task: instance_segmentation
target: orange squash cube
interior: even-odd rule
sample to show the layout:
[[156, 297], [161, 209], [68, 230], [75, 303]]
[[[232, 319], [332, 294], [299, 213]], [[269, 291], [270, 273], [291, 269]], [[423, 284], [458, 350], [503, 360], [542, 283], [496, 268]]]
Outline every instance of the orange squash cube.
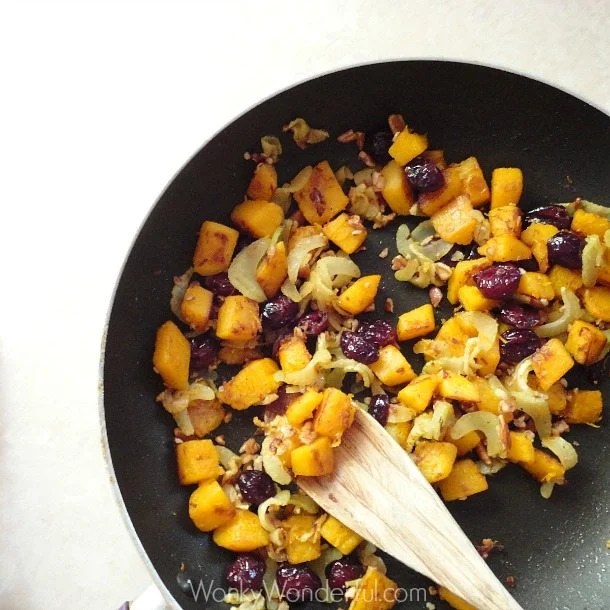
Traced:
[[193, 257], [193, 265], [195, 272], [202, 276], [207, 276], [216, 274], [228, 270], [237, 242], [239, 235], [238, 231], [222, 224], [211, 221], [204, 221], [201, 226], [198, 239]]
[[438, 587], [439, 595], [440, 599], [446, 601], [449, 606], [455, 610], [477, 610], [476, 608], [448, 589], [442, 586]]
[[489, 188], [481, 168], [476, 157], [471, 156], [454, 166], [457, 170], [462, 182], [462, 192], [468, 197], [473, 207], [479, 207], [489, 202], [490, 196]]
[[268, 395], [276, 392], [280, 384], [275, 378], [275, 373], [279, 370], [275, 361], [270, 358], [261, 358], [248, 363], [232, 378], [221, 386], [218, 396], [221, 401], [237, 410], [243, 410], [262, 401]]
[[168, 321], [159, 327], [157, 331], [153, 359], [153, 367], [159, 374], [167, 387], [178, 390], [184, 390], [188, 388], [188, 383], [191, 350], [189, 342], [174, 322]]
[[317, 559], [321, 554], [320, 533], [315, 530], [315, 524], [317, 517], [313, 515], [298, 514], [294, 514], [284, 520], [284, 526], [287, 531], [286, 549], [288, 562], [291, 564], [298, 564]]
[[605, 232], [610, 230], [610, 220], [598, 214], [587, 212], [581, 209], [577, 209], [574, 214], [571, 225], [571, 230], [586, 235], [597, 235], [603, 240]]
[[193, 282], [186, 289], [180, 308], [180, 312], [185, 322], [194, 330], [199, 331], [203, 331], [208, 327], [213, 301], [213, 293], [195, 282]]
[[332, 546], [338, 549], [342, 554], [347, 555], [354, 551], [359, 544], [363, 541], [363, 538], [331, 515], [330, 514], [320, 528], [320, 535]]
[[310, 443], [293, 449], [290, 454], [291, 466], [295, 476], [321, 476], [329, 474], [333, 471], [334, 465], [334, 457], [330, 439], [326, 437], [319, 437]]
[[478, 225], [478, 221], [476, 217], [473, 213], [473, 207], [468, 197], [461, 195], [456, 197], [432, 215], [431, 220], [435, 230], [442, 239], [448, 242], [465, 245], [470, 243], [473, 239], [475, 231]]
[[534, 448], [534, 457], [532, 461], [528, 462], [520, 462], [520, 465], [537, 480], [542, 483], [562, 483], [564, 479], [565, 469], [557, 459], [544, 451]]
[[286, 411], [286, 416], [289, 423], [293, 426], [300, 426], [307, 420], [313, 417], [313, 413], [322, 401], [323, 394], [311, 388], [307, 388], [304, 393], [290, 403]]
[[582, 295], [583, 304], [587, 312], [596, 320], [600, 320], [604, 322], [610, 322], [610, 288], [603, 286], [596, 286], [594, 287], [585, 289]]
[[500, 400], [499, 398], [492, 389], [487, 380], [479, 376], [473, 377], [473, 382], [477, 387], [479, 394], [478, 410], [485, 411], [498, 415], [501, 413], [500, 405]]
[[247, 197], [253, 200], [260, 200], [271, 201], [274, 193], [278, 185], [278, 181], [277, 172], [274, 165], [266, 163], [259, 163], [256, 167], [252, 178], [247, 189]]
[[510, 445], [507, 451], [507, 459], [512, 462], [519, 463], [530, 463], [534, 461], [535, 457], [535, 451], [533, 443], [533, 436], [527, 432], [523, 431], [509, 431]]
[[517, 207], [513, 205], [506, 205], [489, 210], [490, 233], [494, 237], [506, 234], [511, 234], [518, 238], [521, 234], [522, 214], [521, 210]]
[[247, 342], [255, 339], [262, 328], [259, 316], [259, 308], [258, 303], [242, 295], [232, 295], [225, 298], [218, 311], [216, 334], [219, 339], [235, 342]]
[[491, 186], [491, 209], [507, 205], [518, 205], [523, 189], [523, 176], [522, 171], [518, 168], [503, 167], [494, 169], [492, 173]]
[[260, 522], [257, 515], [247, 510], [241, 509], [237, 509], [231, 520], [221, 525], [215, 529], [212, 536], [215, 543], [219, 546], [235, 552], [249, 552], [265, 546], [269, 543], [269, 535]]
[[462, 192], [462, 181], [457, 168], [453, 167], [448, 167], [442, 171], [445, 183], [441, 188], [435, 191], [420, 193], [417, 200], [418, 207], [423, 215], [431, 216], [450, 202]]
[[478, 253], [484, 256], [491, 261], [496, 262], [504, 262], [525, 260], [531, 258], [532, 254], [531, 250], [527, 245], [511, 234], [504, 234], [490, 239], [483, 245], [478, 248]]
[[322, 401], [317, 410], [314, 417], [314, 430], [317, 434], [328, 437], [335, 442], [339, 440], [346, 429], [350, 427], [353, 421], [356, 408], [348, 395], [336, 388], [328, 387], [323, 392], [323, 396]]
[[278, 242], [269, 249], [259, 264], [256, 271], [256, 279], [258, 283], [263, 290], [267, 298], [271, 298], [277, 294], [287, 276], [287, 256], [285, 242]]
[[574, 365], [574, 361], [560, 340], [556, 338], [552, 338], [547, 342], [533, 354], [532, 359], [533, 370], [543, 391], [547, 391], [551, 386], [562, 378]]
[[368, 309], [373, 303], [378, 290], [379, 284], [381, 279], [381, 275], [368, 275], [360, 278], [340, 294], [337, 300], [337, 306], [352, 315], [356, 315]]
[[599, 390], [575, 390], [570, 394], [565, 418], [568, 423], [575, 424], [596, 424], [602, 417], [603, 404], [602, 395]]
[[439, 382], [439, 378], [435, 375], [422, 374], [416, 377], [398, 393], [397, 398], [403, 404], [414, 411], [419, 414], [426, 410], [430, 404]]
[[478, 259], [466, 260], [458, 262], [454, 269], [452, 274], [449, 279], [447, 287], [447, 298], [450, 303], [454, 305], [458, 302], [458, 292], [460, 287], [466, 285], [474, 285], [474, 276], [481, 270], [490, 266], [491, 262], [486, 258], [480, 258]]
[[457, 439], [452, 438], [450, 432], [447, 436], [448, 440], [456, 447], [457, 452], [457, 456], [461, 457], [467, 454], [480, 444], [481, 438], [477, 432], [473, 430], [461, 437]]
[[407, 179], [403, 169], [395, 160], [391, 160], [381, 171], [383, 177], [384, 183], [382, 191], [382, 196], [394, 213], [401, 215], [409, 215], [412, 207], [415, 202], [415, 197], [411, 186]]
[[553, 225], [545, 223], [531, 223], [521, 234], [521, 239], [526, 245], [531, 246], [536, 242], [541, 241], [546, 242], [551, 237], [557, 233], [558, 229]]
[[404, 313], [399, 316], [397, 323], [396, 330], [397, 336], [399, 341], [404, 341], [427, 335], [434, 330], [436, 324], [434, 314], [434, 309], [431, 304], [425, 304], [421, 306]]
[[575, 320], [570, 326], [567, 339], [565, 345], [566, 349], [577, 363], [586, 365], [594, 363], [598, 361], [606, 345], [607, 341], [605, 334], [592, 324], [579, 320]]
[[456, 461], [449, 475], [438, 483], [440, 492], [444, 501], [464, 500], [469, 496], [488, 490], [488, 486], [486, 478], [479, 470], [475, 462], [468, 458]]
[[219, 457], [216, 448], [211, 440], [207, 439], [186, 441], [176, 445], [176, 452], [179, 482], [183, 485], [188, 485], [211, 479], [216, 479], [219, 474]]
[[374, 567], [368, 567], [364, 575], [361, 580], [354, 597], [347, 610], [389, 610], [396, 604], [397, 584]]
[[441, 397], [452, 400], [456, 400], [466, 402], [478, 402], [480, 399], [479, 391], [477, 385], [460, 374], [449, 371], [444, 371], [440, 379], [438, 387], [438, 392]]
[[407, 422], [403, 422], [387, 423], [385, 429], [392, 438], [403, 448], [407, 448], [408, 437], [412, 429], [413, 425], [412, 420]]
[[362, 223], [359, 216], [355, 215], [349, 215], [346, 213], [341, 213], [335, 218], [324, 225], [323, 231], [327, 238], [347, 254], [351, 254], [357, 251], [367, 238], [367, 229]]
[[404, 166], [410, 161], [425, 151], [428, 147], [428, 141], [425, 135], [414, 133], [406, 127], [395, 137], [393, 142], [388, 151], [389, 154], [399, 165]]
[[312, 357], [308, 350], [304, 339], [299, 336], [293, 335], [280, 342], [278, 350], [278, 359], [282, 370], [288, 373], [302, 370], [310, 361]]
[[582, 276], [580, 271], [566, 268], [559, 265], [554, 265], [550, 270], [547, 275], [553, 287], [556, 299], [561, 297], [561, 288], [563, 287], [576, 293], [583, 285]]
[[282, 223], [284, 219], [284, 213], [282, 208], [277, 204], [269, 201], [261, 200], [247, 200], [234, 207], [231, 213], [231, 221], [241, 230], [248, 233], [256, 239], [271, 235]]
[[219, 483], [215, 480], [202, 481], [191, 495], [189, 501], [189, 515], [195, 526], [200, 530], [206, 532], [211, 531], [228, 522], [235, 516], [236, 510], [223, 490]]
[[457, 454], [457, 449], [455, 445], [448, 442], [426, 441], [421, 441], [416, 446], [413, 456], [416, 464], [426, 479], [430, 483], [435, 483], [449, 476], [455, 462]]
[[458, 290], [458, 299], [465, 311], [488, 311], [500, 305], [500, 301], [485, 297], [476, 285], [463, 285]]
[[550, 301], [555, 297], [555, 292], [552, 284], [548, 277], [543, 273], [529, 271], [522, 274], [519, 283], [517, 290], [518, 294], [540, 300], [545, 300]]
[[415, 378], [415, 374], [411, 366], [402, 353], [395, 345], [390, 344], [382, 347], [379, 351], [379, 356], [377, 360], [370, 365], [370, 368], [382, 383], [389, 386], [394, 386], [408, 382]]

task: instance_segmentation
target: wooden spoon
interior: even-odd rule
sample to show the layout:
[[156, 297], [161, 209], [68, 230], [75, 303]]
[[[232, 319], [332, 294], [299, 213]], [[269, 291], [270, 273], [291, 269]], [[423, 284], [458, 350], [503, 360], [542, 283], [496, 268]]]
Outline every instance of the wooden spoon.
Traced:
[[319, 477], [298, 477], [297, 483], [321, 507], [364, 538], [413, 569], [449, 589], [480, 610], [523, 610], [503, 586], [482, 558], [409, 456], [370, 415], [358, 408], [354, 423], [344, 435], [341, 445], [335, 449], [335, 469], [331, 475]]

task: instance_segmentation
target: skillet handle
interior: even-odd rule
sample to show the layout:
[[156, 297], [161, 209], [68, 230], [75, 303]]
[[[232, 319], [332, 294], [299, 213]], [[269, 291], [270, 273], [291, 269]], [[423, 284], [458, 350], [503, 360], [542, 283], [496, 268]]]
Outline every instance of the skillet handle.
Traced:
[[155, 585], [151, 583], [137, 598], [130, 602], [126, 602], [117, 610], [168, 610], [168, 607], [163, 597]]

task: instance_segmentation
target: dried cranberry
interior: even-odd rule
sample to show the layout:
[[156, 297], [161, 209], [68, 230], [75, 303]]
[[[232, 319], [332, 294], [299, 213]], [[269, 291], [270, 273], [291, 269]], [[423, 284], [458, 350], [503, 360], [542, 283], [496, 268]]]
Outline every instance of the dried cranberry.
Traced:
[[219, 296], [229, 296], [237, 293], [237, 291], [230, 281], [226, 272], [222, 272], [217, 274], [205, 277], [204, 284], [207, 289]]
[[530, 329], [542, 323], [542, 315], [540, 311], [532, 307], [522, 304], [514, 302], [504, 304], [500, 309], [499, 314], [500, 321], [521, 330]]
[[539, 272], [539, 265], [537, 260], [533, 257], [530, 258], [518, 261], [513, 262], [515, 263], [509, 263], [515, 265], [525, 271], [532, 272]]
[[549, 205], [540, 207], [527, 212], [524, 218], [523, 223], [525, 227], [533, 223], [541, 223], [550, 224], [560, 229], [565, 229], [569, 228], [571, 224], [571, 220], [565, 207], [558, 205]]
[[377, 320], [372, 322], [364, 321], [359, 324], [356, 333], [365, 340], [381, 347], [392, 343], [396, 341], [396, 335], [394, 327], [387, 320]]
[[258, 470], [248, 470], [241, 473], [237, 480], [237, 486], [241, 494], [245, 501], [251, 504], [258, 505], [276, 494], [275, 486], [270, 476], [265, 472]]
[[518, 286], [521, 275], [519, 268], [512, 264], [498, 264], [486, 268], [478, 272], [474, 277], [475, 283], [484, 296], [491, 299], [501, 300], [509, 297], [514, 293]]
[[438, 190], [443, 186], [445, 182], [444, 177], [442, 172], [434, 162], [419, 155], [409, 162], [405, 168], [405, 172], [408, 180], [414, 188], [421, 192], [426, 192]]
[[386, 426], [389, 414], [389, 398], [387, 394], [379, 394], [372, 397], [371, 403], [368, 412], [371, 416], [379, 422], [382, 426]]
[[301, 329], [307, 336], [317, 336], [328, 329], [328, 314], [324, 311], [313, 311], [301, 317], [298, 322], [297, 327]]
[[517, 364], [535, 352], [542, 345], [543, 340], [535, 334], [533, 330], [515, 329], [510, 329], [501, 334], [500, 339], [500, 350], [501, 360], [510, 364]]
[[293, 603], [308, 601], [312, 601], [321, 587], [321, 582], [319, 578], [310, 568], [303, 564], [293, 565], [287, 563], [279, 564], [276, 574], [276, 580], [279, 590], [280, 596], [288, 602]]
[[355, 332], [344, 330], [341, 334], [340, 343], [343, 354], [347, 357], [364, 364], [370, 364], [376, 361], [379, 356], [379, 346], [366, 340]]
[[365, 571], [364, 566], [353, 562], [345, 558], [333, 561], [326, 566], [325, 573], [331, 590], [342, 590], [346, 589], [346, 582], [358, 579], [362, 577]]
[[294, 399], [300, 395], [299, 393], [287, 393], [283, 384], [277, 391], [278, 398], [265, 406], [265, 420], [268, 421], [272, 420], [276, 415], [284, 415], [289, 405]]
[[261, 315], [263, 326], [268, 329], [278, 329], [289, 324], [295, 320], [298, 314], [298, 304], [284, 295], [280, 295], [264, 303]]
[[191, 349], [190, 369], [194, 371], [198, 371], [206, 369], [214, 363], [218, 356], [219, 345], [215, 338], [208, 334], [203, 334], [195, 337], [190, 341]]
[[234, 561], [230, 563], [225, 572], [225, 578], [230, 588], [235, 589], [241, 592], [250, 591], [257, 591], [261, 590], [263, 583], [263, 578], [266, 568], [264, 560], [260, 557], [252, 554], [240, 554]]
[[582, 267], [582, 253], [585, 242], [583, 238], [573, 232], [565, 230], [561, 230], [547, 240], [547, 247], [549, 259], [551, 263], [560, 265], [567, 268], [574, 269], [578, 269]]
[[377, 164], [384, 165], [391, 160], [388, 150], [393, 141], [393, 134], [388, 130], [382, 130], [365, 135], [364, 150], [375, 160]]

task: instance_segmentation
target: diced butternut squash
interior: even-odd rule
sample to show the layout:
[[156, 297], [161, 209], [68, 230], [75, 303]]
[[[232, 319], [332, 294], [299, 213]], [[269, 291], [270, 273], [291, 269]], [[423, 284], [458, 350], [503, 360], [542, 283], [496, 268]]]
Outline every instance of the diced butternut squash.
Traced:
[[560, 415], [565, 411], [567, 404], [567, 393], [565, 388], [560, 382], [556, 382], [547, 390], [548, 398], [548, 406], [552, 415]]
[[543, 391], [548, 390], [551, 386], [562, 378], [574, 365], [574, 361], [560, 340], [556, 338], [552, 338], [534, 353], [532, 357], [532, 363], [534, 372]]
[[329, 515], [320, 528], [320, 534], [330, 545], [338, 549], [344, 555], [348, 555], [355, 550], [358, 545], [362, 542], [363, 538], [355, 532], [346, 526], [333, 516]]
[[232, 295], [225, 298], [218, 311], [216, 334], [219, 339], [234, 342], [247, 342], [255, 339], [261, 330], [258, 303], [242, 295]]
[[429, 483], [435, 483], [449, 476], [457, 456], [457, 449], [455, 445], [448, 442], [426, 441], [421, 441], [416, 445], [414, 453], [414, 460], [421, 472]]
[[370, 368], [382, 383], [389, 386], [394, 386], [408, 382], [415, 378], [415, 374], [410, 364], [400, 350], [394, 345], [390, 344], [380, 348], [378, 359], [370, 365]]
[[396, 330], [397, 336], [399, 341], [404, 341], [424, 336], [432, 332], [435, 328], [435, 324], [434, 310], [431, 304], [425, 304], [421, 306], [404, 313], [399, 316], [397, 323]]
[[454, 166], [457, 170], [462, 182], [462, 192], [468, 197], [473, 207], [479, 207], [489, 202], [490, 196], [490, 191], [482, 170], [476, 158], [471, 156]]
[[201, 400], [194, 400], [190, 402], [187, 409], [189, 417], [194, 428], [194, 432], [197, 437], [201, 437], [205, 436], [220, 426], [224, 419], [225, 415], [225, 410], [217, 399], [207, 401]]
[[236, 510], [223, 490], [219, 483], [215, 480], [210, 480], [200, 483], [196, 490], [191, 494], [189, 501], [189, 515], [195, 526], [200, 530], [206, 532], [211, 531], [228, 522], [235, 516]]
[[587, 312], [596, 320], [600, 320], [604, 322], [610, 322], [610, 288], [603, 286], [596, 286], [591, 288], [587, 288], [583, 291], [582, 298], [583, 304]]
[[554, 289], [552, 284], [548, 277], [543, 273], [529, 271], [522, 274], [518, 284], [517, 293], [523, 296], [530, 297], [535, 299], [551, 301], [555, 295]]
[[276, 392], [280, 384], [275, 380], [274, 375], [279, 370], [275, 361], [270, 358], [261, 358], [248, 363], [231, 379], [223, 384], [219, 392], [218, 396], [221, 401], [237, 410], [243, 410], [255, 404], [259, 403], [268, 395]]
[[513, 205], [507, 205], [492, 209], [489, 213], [490, 231], [492, 236], [495, 237], [506, 234], [511, 234], [518, 238], [521, 234], [522, 214], [521, 210], [517, 207]]
[[340, 294], [337, 300], [337, 304], [339, 308], [353, 315], [361, 313], [370, 307], [373, 303], [378, 290], [379, 284], [381, 279], [381, 275], [368, 275], [360, 278]]
[[287, 531], [287, 539], [286, 543], [287, 559], [290, 564], [298, 564], [317, 559], [321, 554], [320, 533], [315, 530], [315, 523], [317, 518], [315, 515], [295, 514], [289, 517], [284, 521], [284, 525]]
[[401, 447], [406, 448], [407, 446], [408, 437], [412, 429], [413, 425], [412, 420], [407, 422], [401, 422], [387, 423], [385, 428], [388, 433]]
[[556, 299], [561, 297], [561, 288], [563, 287], [574, 292], [578, 291], [583, 285], [582, 276], [579, 270], [568, 269], [559, 265], [553, 265], [547, 275], [553, 287]]
[[430, 404], [439, 382], [439, 378], [435, 375], [422, 374], [416, 377], [398, 393], [397, 397], [401, 403], [410, 408], [418, 414], [422, 413]]
[[447, 287], [447, 298], [450, 303], [454, 305], [458, 302], [458, 292], [460, 287], [466, 285], [474, 285], [474, 275], [483, 269], [490, 266], [491, 262], [486, 258], [480, 258], [478, 259], [466, 260], [458, 262], [454, 269], [452, 274], [449, 279]]
[[280, 241], [271, 247], [262, 259], [257, 268], [256, 273], [256, 279], [258, 283], [263, 290], [267, 298], [271, 298], [277, 294], [287, 276], [287, 256], [285, 243]]
[[267, 545], [269, 541], [269, 535], [260, 522], [257, 515], [247, 510], [237, 509], [231, 520], [216, 528], [213, 533], [213, 540], [219, 546], [235, 552], [250, 552]]
[[323, 396], [322, 401], [317, 410], [314, 417], [314, 430], [317, 434], [328, 437], [334, 442], [339, 441], [344, 431], [351, 426], [355, 413], [355, 406], [349, 396], [337, 388], [327, 387], [323, 392]]
[[334, 465], [334, 457], [330, 439], [326, 437], [319, 437], [312, 442], [296, 448], [291, 451], [291, 465], [293, 472], [296, 476], [321, 476], [329, 474], [333, 471]]
[[571, 225], [571, 230], [586, 235], [597, 235], [603, 240], [605, 232], [610, 230], [610, 220], [598, 214], [587, 212], [581, 209], [577, 209], [574, 214]]
[[479, 391], [477, 385], [460, 374], [448, 371], [444, 371], [440, 379], [438, 387], [438, 392], [441, 397], [452, 400], [456, 400], [464, 402], [478, 402], [480, 398]]
[[486, 478], [479, 470], [475, 462], [468, 458], [456, 461], [450, 474], [438, 484], [441, 495], [446, 502], [450, 501], [467, 499], [467, 497], [487, 490], [488, 486]]
[[507, 451], [507, 459], [512, 462], [519, 463], [530, 463], [534, 461], [535, 457], [535, 452], [533, 442], [533, 435], [526, 431], [511, 431], [509, 432], [510, 442], [510, 446]]
[[478, 219], [473, 213], [473, 207], [467, 196], [461, 195], [455, 198], [432, 215], [431, 219], [434, 229], [442, 239], [448, 242], [465, 245], [470, 243], [473, 239], [475, 231], [479, 223]]
[[551, 237], [557, 233], [558, 229], [553, 225], [545, 223], [531, 223], [521, 234], [521, 239], [526, 245], [531, 246], [536, 242], [541, 241], [545, 242]]
[[453, 438], [450, 433], [446, 436], [451, 443], [456, 446], [457, 456], [461, 457], [467, 454], [473, 450], [480, 444], [481, 438], [477, 432], [473, 430], [467, 433], [463, 436], [457, 439]]
[[426, 150], [428, 147], [428, 141], [425, 135], [414, 133], [406, 126], [395, 138], [388, 151], [391, 157], [401, 166], [403, 166]]
[[401, 215], [409, 215], [411, 208], [415, 202], [415, 197], [411, 186], [407, 179], [403, 169], [395, 160], [391, 160], [381, 171], [383, 177], [384, 183], [382, 191], [382, 196], [394, 213]]
[[286, 411], [286, 416], [289, 423], [293, 426], [300, 426], [307, 420], [312, 418], [315, 410], [322, 401], [323, 394], [317, 391], [312, 388], [308, 388], [305, 392], [292, 401], [289, 405]]
[[466, 311], [488, 311], [499, 306], [500, 302], [496, 300], [485, 297], [476, 285], [464, 285], [459, 288], [458, 293], [458, 300]]
[[565, 418], [568, 423], [575, 424], [595, 424], [601, 419], [603, 407], [602, 393], [598, 390], [574, 390], [570, 394], [567, 408]]
[[357, 251], [367, 238], [367, 229], [362, 223], [359, 216], [355, 215], [349, 215], [346, 213], [341, 213], [335, 218], [324, 225], [323, 231], [327, 238], [345, 252], [351, 254]]
[[247, 200], [234, 207], [231, 213], [231, 220], [239, 229], [258, 239], [272, 234], [280, 225], [284, 219], [284, 213], [282, 207], [275, 203], [263, 200]]
[[462, 188], [462, 182], [458, 170], [454, 167], [448, 167], [442, 171], [445, 183], [441, 188], [435, 191], [420, 193], [417, 200], [417, 204], [423, 215], [431, 216], [446, 205], [456, 197], [461, 194]]
[[347, 610], [390, 610], [396, 603], [397, 584], [374, 567], [368, 567], [357, 589], [354, 597]]
[[211, 479], [216, 479], [219, 475], [219, 458], [218, 453], [212, 441], [208, 439], [186, 441], [176, 445], [176, 452], [179, 482], [183, 485], [188, 485]]
[[211, 221], [204, 221], [201, 227], [197, 243], [193, 257], [193, 265], [195, 272], [202, 276], [210, 276], [227, 270], [230, 264], [237, 242], [239, 235], [238, 231], [222, 224]]
[[478, 248], [478, 253], [484, 256], [493, 262], [502, 262], [526, 260], [531, 258], [532, 254], [531, 250], [527, 245], [511, 234], [504, 234], [490, 239], [483, 245]]
[[175, 323], [171, 321], [167, 321], [158, 328], [153, 357], [153, 364], [155, 371], [159, 373], [165, 385], [170, 388], [178, 390], [186, 390], [189, 384], [188, 380], [190, 361], [190, 344]]
[[494, 169], [492, 173], [491, 186], [491, 209], [507, 205], [518, 205], [523, 189], [523, 178], [522, 171], [518, 168], [505, 167]]
[[544, 451], [534, 448], [534, 457], [532, 461], [528, 462], [520, 462], [520, 465], [537, 480], [542, 483], [560, 483], [564, 481], [565, 469], [557, 459]]
[[441, 586], [438, 589], [440, 599], [445, 601], [455, 610], [477, 610], [476, 608], [445, 587]]
[[501, 411], [500, 404], [500, 398], [495, 393], [486, 379], [477, 376], [472, 379], [479, 391], [479, 401], [478, 406], [479, 410], [489, 412], [499, 416]]
[[343, 210], [347, 205], [349, 201], [336, 178], [332, 169], [327, 161], [323, 161], [315, 165], [305, 186], [300, 190], [294, 193], [294, 197], [305, 219], [311, 224], [323, 225]]
[[301, 370], [309, 363], [312, 357], [308, 350], [304, 339], [299, 336], [293, 335], [288, 338], [280, 342], [278, 350], [278, 359], [282, 370], [288, 373]]
[[186, 289], [180, 308], [180, 312], [185, 322], [194, 330], [199, 331], [203, 331], [208, 327], [213, 300], [213, 293], [195, 282], [193, 282]]
[[570, 327], [565, 347], [577, 363], [585, 365], [593, 364], [598, 361], [607, 342], [605, 334], [595, 326], [581, 320], [575, 320]]
[[247, 196], [253, 200], [261, 200], [270, 201], [278, 185], [278, 179], [276, 170], [274, 165], [266, 163], [260, 163], [256, 166], [254, 174], [247, 188]]

